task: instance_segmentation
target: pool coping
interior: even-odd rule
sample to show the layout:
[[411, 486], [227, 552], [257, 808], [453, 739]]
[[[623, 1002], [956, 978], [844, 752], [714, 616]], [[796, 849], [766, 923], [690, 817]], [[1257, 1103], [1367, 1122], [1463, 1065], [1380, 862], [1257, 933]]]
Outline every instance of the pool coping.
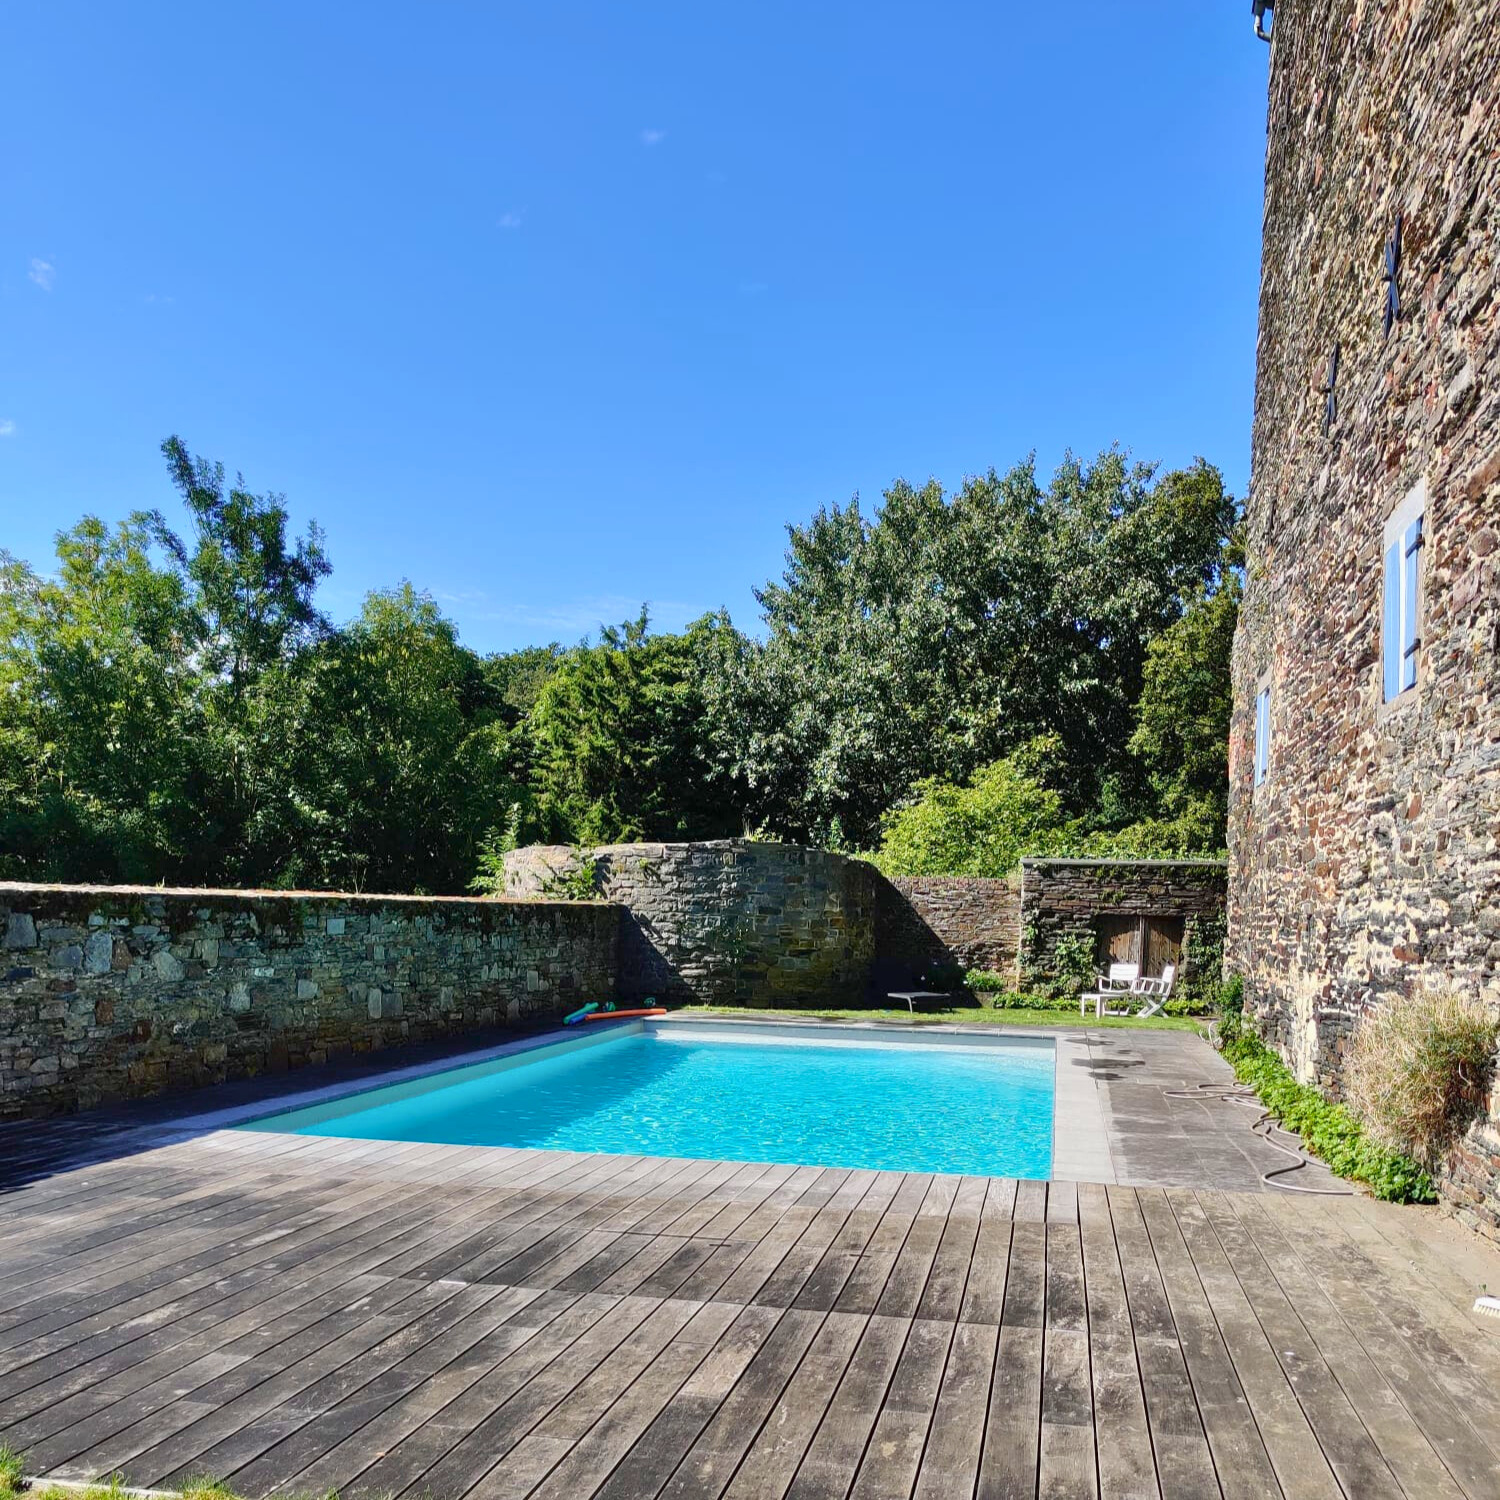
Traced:
[[[795, 1018], [667, 1017], [625, 1020], [575, 1035], [560, 1029], [365, 1076], [172, 1119], [166, 1131], [171, 1134], [229, 1129], [468, 1067], [524, 1055], [542, 1049], [578, 1050], [621, 1035], [643, 1035], [660, 1028], [774, 1033], [799, 1030], [831, 1041], [829, 1033], [850, 1033], [849, 1044], [870, 1040], [873, 1032], [886, 1044], [914, 1047], [962, 1041], [963, 1046], [998, 1046], [1022, 1038], [1053, 1043], [1055, 1062], [1052, 1160], [1049, 1181], [1117, 1182], [1100, 1086], [1093, 1076], [1086, 1038], [1043, 1028], [976, 1026], [943, 1023], [924, 1025], [919, 1032], [899, 1024]], [[278, 1133], [262, 1126], [263, 1134]]]

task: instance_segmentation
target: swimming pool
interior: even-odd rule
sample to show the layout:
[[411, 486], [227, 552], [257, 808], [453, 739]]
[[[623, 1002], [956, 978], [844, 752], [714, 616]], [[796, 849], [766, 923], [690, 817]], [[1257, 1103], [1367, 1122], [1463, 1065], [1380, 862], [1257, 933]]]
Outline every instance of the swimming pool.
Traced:
[[1052, 1164], [1055, 1048], [1047, 1038], [953, 1039], [952, 1044], [845, 1033], [837, 1040], [760, 1028], [729, 1033], [669, 1025], [545, 1046], [254, 1121], [240, 1128], [366, 1139], [519, 1147], [938, 1173], [965, 1173], [1046, 1179]]

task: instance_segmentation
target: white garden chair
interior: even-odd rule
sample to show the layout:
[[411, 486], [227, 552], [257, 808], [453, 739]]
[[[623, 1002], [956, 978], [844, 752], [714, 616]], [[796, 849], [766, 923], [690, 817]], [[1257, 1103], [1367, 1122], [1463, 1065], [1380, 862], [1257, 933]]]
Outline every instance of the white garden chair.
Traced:
[[[1123, 1009], [1111, 1009], [1107, 1001], [1120, 993], [1101, 992], [1096, 994], [1096, 1018], [1112, 1015], [1145, 1018], [1161, 1014], [1173, 991], [1177, 969], [1176, 964], [1167, 964], [1160, 977], [1135, 977], [1122, 997], [1126, 1002]], [[1130, 1003], [1138, 1000], [1143, 1002], [1139, 1011], [1132, 1011]]]
[[1105, 1014], [1104, 1006], [1109, 999], [1118, 1000], [1130, 996], [1133, 986], [1139, 979], [1139, 967], [1136, 963], [1118, 962], [1110, 964], [1107, 974], [1096, 974], [1094, 988], [1080, 995], [1080, 1017], [1085, 1016], [1088, 1002], [1095, 1002], [1096, 1015]]

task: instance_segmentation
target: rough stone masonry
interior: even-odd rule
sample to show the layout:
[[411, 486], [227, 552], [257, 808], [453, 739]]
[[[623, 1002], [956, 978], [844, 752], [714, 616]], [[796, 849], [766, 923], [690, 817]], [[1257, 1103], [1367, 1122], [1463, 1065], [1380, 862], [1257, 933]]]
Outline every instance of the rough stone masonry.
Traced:
[[292, 1068], [403, 1041], [458, 1036], [481, 1027], [559, 1016], [586, 999], [607, 999], [614, 991], [621, 913], [607, 904], [135, 888], [0, 885], [0, 1118], [46, 1113]]
[[[1500, 0], [1327, 0], [1277, 7], [1270, 67], [1262, 281], [1244, 608], [1235, 650], [1231, 777], [1230, 965], [1243, 975], [1257, 1023], [1303, 1077], [1338, 1093], [1347, 1039], [1364, 1014], [1419, 984], [1453, 985], [1500, 1007], [1500, 276]], [[1387, 702], [1383, 674], [1383, 560], [1388, 526], [1423, 511], [1416, 612], [1416, 685]], [[1472, 1225], [1500, 1231], [1500, 1115], [1493, 1106], [1448, 1162], [1443, 1191]], [[1255, 704], [1270, 694], [1265, 779], [1255, 786]], [[1387, 332], [1391, 269], [1398, 301]]]

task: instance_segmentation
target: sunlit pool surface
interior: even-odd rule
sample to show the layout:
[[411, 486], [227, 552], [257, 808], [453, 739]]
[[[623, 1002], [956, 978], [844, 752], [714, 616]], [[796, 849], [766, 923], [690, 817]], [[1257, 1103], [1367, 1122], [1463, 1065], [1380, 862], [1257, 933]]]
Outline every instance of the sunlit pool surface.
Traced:
[[254, 1122], [242, 1128], [361, 1139], [534, 1148], [937, 1173], [966, 1173], [1041, 1179], [1050, 1177], [1055, 1057], [1051, 1040], [1019, 1038], [979, 1046], [718, 1040], [661, 1029], [472, 1065]]

